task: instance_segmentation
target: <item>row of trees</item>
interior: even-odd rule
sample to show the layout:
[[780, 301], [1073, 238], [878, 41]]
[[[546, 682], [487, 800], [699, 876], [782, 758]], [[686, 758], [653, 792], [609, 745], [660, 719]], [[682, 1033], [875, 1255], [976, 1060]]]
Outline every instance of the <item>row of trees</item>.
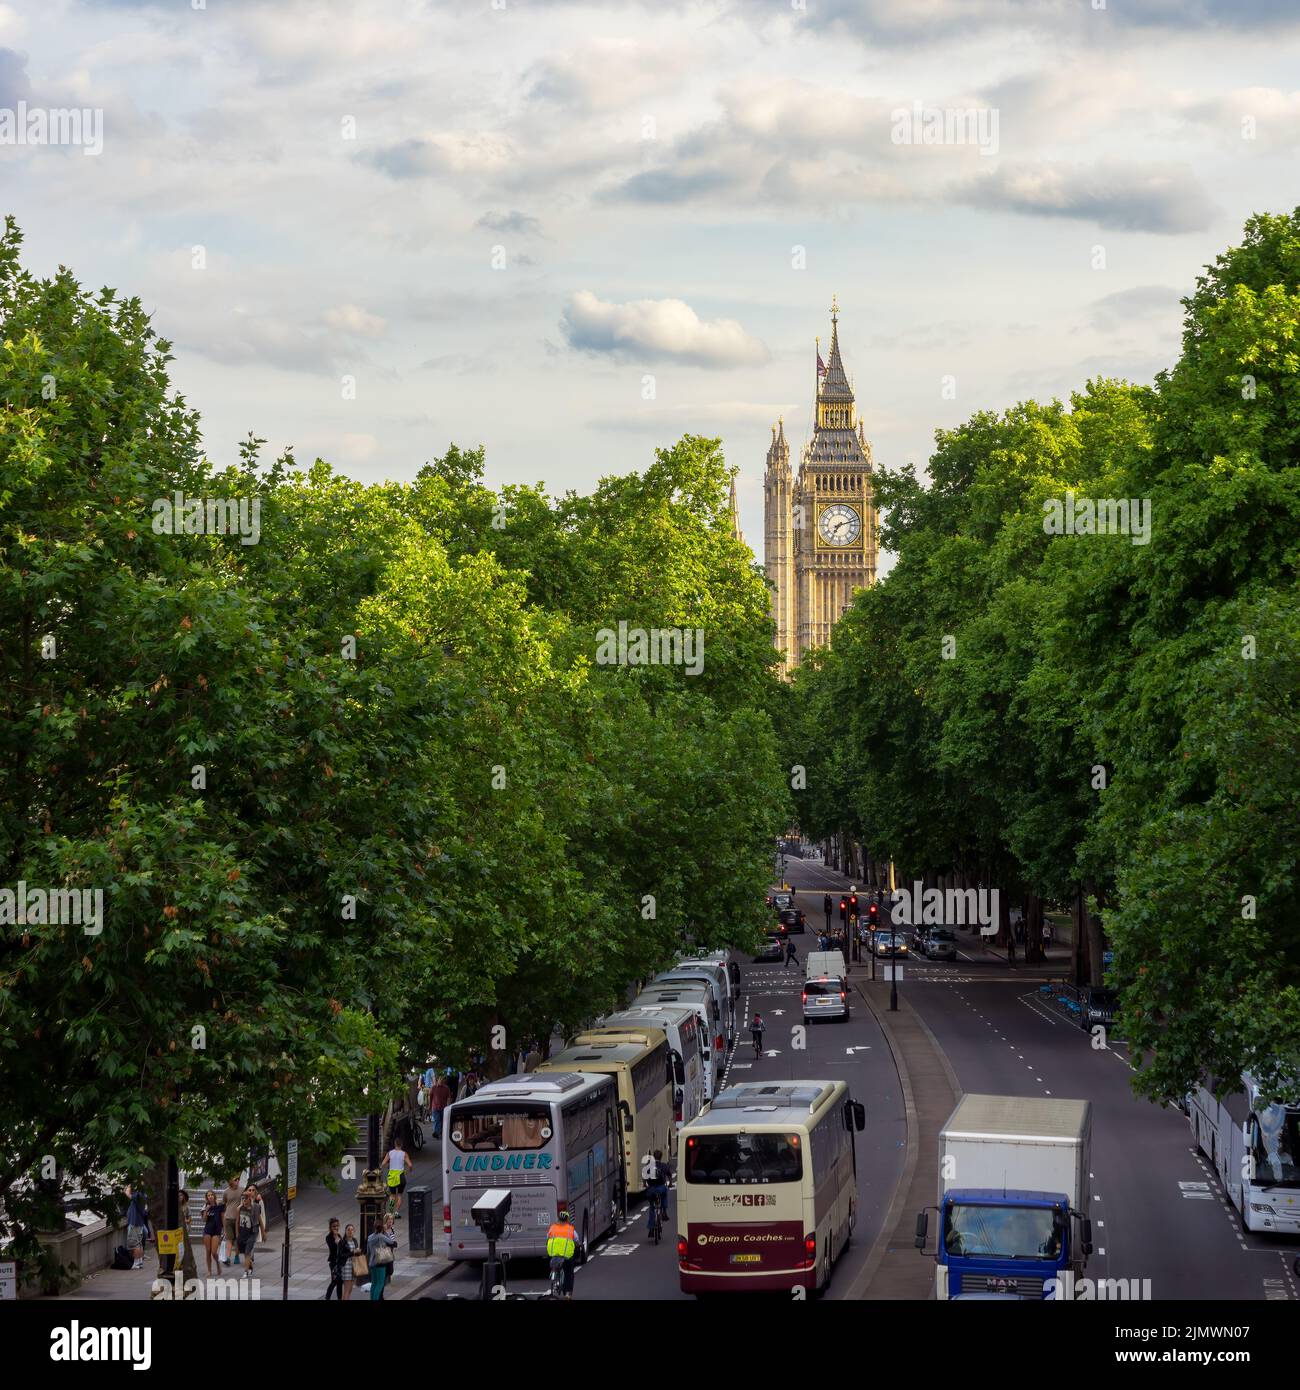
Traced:
[[[814, 836], [850, 835], [911, 878], [994, 883], [1007, 901], [1082, 903], [1084, 971], [1100, 984], [1103, 945], [1112, 946], [1126, 1032], [1146, 1061], [1138, 1085], [1155, 1098], [1179, 1096], [1200, 1075], [1229, 1079], [1248, 1066], [1270, 1082], [1300, 1076], [1300, 593], [1300, 214], [1253, 217], [1240, 244], [1218, 257], [1186, 300], [1182, 355], [1150, 388], [1093, 380], [1067, 404], [1026, 402], [937, 433], [926, 484], [910, 468], [878, 478], [884, 542], [899, 558], [884, 582], [860, 596], [836, 629], [834, 649], [805, 664], [778, 711], [791, 762], [807, 765], [807, 789], [796, 794], [799, 825]], [[1150, 535], [1050, 534], [1065, 508], [1074, 516], [1084, 499], [1150, 499]]]
[[[211, 1174], [242, 1166], [250, 1149], [298, 1137], [303, 1177], [334, 1174], [357, 1117], [395, 1090], [401, 1063], [504, 1055], [601, 1012], [688, 941], [713, 947], [749, 937], [760, 923], [772, 841], [790, 815], [770, 714], [771, 654], [764, 583], [729, 527], [726, 469], [716, 441], [686, 437], [642, 473], [604, 480], [590, 497], [482, 485], [483, 453], [451, 449], [408, 484], [359, 485], [320, 462], [301, 470], [289, 454], [264, 467], [251, 437], [237, 466], [217, 471], [202, 457], [197, 416], [168, 384], [169, 352], [134, 299], [84, 291], [67, 270], [40, 282], [22, 270], [12, 221], [0, 246], [0, 784], [0, 886], [102, 890], [103, 927], [16, 920], [0, 926], [0, 1202], [27, 1233], [70, 1185], [111, 1209], [114, 1186], [165, 1156]], [[703, 629], [703, 669], [604, 664], [599, 631], [629, 627]], [[242, 500], [250, 535], [178, 534], [154, 505], [175, 496]]]

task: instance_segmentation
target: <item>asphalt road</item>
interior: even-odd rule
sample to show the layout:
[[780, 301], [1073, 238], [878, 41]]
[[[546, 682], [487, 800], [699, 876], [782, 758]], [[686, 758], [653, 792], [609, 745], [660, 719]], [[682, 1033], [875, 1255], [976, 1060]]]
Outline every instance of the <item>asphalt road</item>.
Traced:
[[[1150, 1297], [1159, 1300], [1300, 1300], [1300, 1284], [1292, 1270], [1296, 1241], [1243, 1232], [1207, 1161], [1195, 1153], [1187, 1120], [1177, 1109], [1163, 1109], [1133, 1095], [1131, 1066], [1122, 1043], [1098, 1050], [1085, 1033], [1042, 1001], [1037, 984], [1061, 967], [1009, 969], [1005, 961], [963, 941], [957, 962], [908, 962], [901, 989], [935, 1035], [964, 1091], [1085, 1098], [1093, 1101], [1092, 1210], [1096, 1250], [1086, 1271], [1092, 1278], [1150, 1280]], [[894, 1062], [870, 1011], [859, 1002], [848, 1024], [824, 1023], [808, 1027], [806, 1051], [795, 1050], [789, 1028], [800, 1023], [801, 968], [743, 962], [737, 1037], [723, 1082], [843, 1077], [867, 1108], [867, 1129], [857, 1137], [859, 1220], [853, 1243], [837, 1265], [828, 1298], [842, 1297], [867, 1258], [902, 1172], [905, 1141], [904, 1108]], [[675, 1258], [676, 1192], [660, 1246], [647, 1242], [644, 1204], [637, 1204], [623, 1229], [593, 1247], [591, 1260], [577, 1272], [575, 1298], [603, 1300], [680, 1299]], [[785, 873], [813, 929], [823, 923], [822, 892], [839, 893], [849, 880], [818, 862], [790, 859]], [[511, 1291], [541, 1293], [546, 1287], [545, 1261], [531, 1261], [509, 1271]], [[466, 1266], [438, 1282], [439, 1293], [473, 1297], [477, 1289], [477, 1268]], [[747, 1022], [756, 1009], [767, 1023], [764, 1056], [753, 1057]], [[794, 939], [801, 959], [816, 943], [812, 931]], [[937, 1165], [937, 1155], [921, 1155], [921, 1162]]]
[[[858, 1220], [852, 1244], [838, 1262], [827, 1297], [833, 1299], [847, 1291], [877, 1235], [902, 1170], [905, 1141], [904, 1106], [892, 1057], [870, 1012], [859, 1003], [847, 1023], [820, 1022], [807, 1026], [805, 1050], [795, 1050], [791, 1028], [802, 1023], [800, 1008], [803, 957], [816, 938], [810, 933], [794, 937], [801, 965], [755, 964], [739, 957], [742, 975], [736, 1046], [729, 1055], [722, 1084], [797, 1079], [844, 1079], [867, 1110], [867, 1129], [855, 1136], [859, 1194]], [[593, 1246], [590, 1261], [575, 1272], [575, 1299], [618, 1300], [692, 1300], [679, 1289], [676, 1256], [676, 1190], [669, 1196], [669, 1219], [658, 1247], [647, 1241], [645, 1203], [635, 1203], [627, 1226]], [[541, 1293], [548, 1287], [545, 1261], [518, 1261], [506, 1276], [511, 1293]], [[478, 1266], [464, 1266], [439, 1281], [436, 1293], [474, 1297], [478, 1286]], [[763, 1057], [754, 1056], [747, 1025], [754, 1011], [762, 1012], [766, 1026]]]
[[[1036, 983], [1058, 969], [1007, 968], [1006, 962], [964, 945], [956, 962], [910, 962], [900, 986], [938, 1040], [964, 1091], [1010, 1095], [1046, 1095], [1089, 1100], [1093, 1103], [1092, 1195], [1095, 1253], [1086, 1272], [1093, 1278], [1150, 1280], [1150, 1296], [1157, 1300], [1300, 1300], [1300, 1287], [1291, 1265], [1298, 1251], [1295, 1239], [1244, 1232], [1206, 1159], [1196, 1153], [1186, 1115], [1134, 1096], [1131, 1064], [1122, 1042], [1097, 1050], [1089, 1035], [1041, 1000]], [[836, 893], [848, 880], [824, 866], [792, 860], [787, 864], [787, 881]], [[798, 899], [807, 911], [812, 898]]]

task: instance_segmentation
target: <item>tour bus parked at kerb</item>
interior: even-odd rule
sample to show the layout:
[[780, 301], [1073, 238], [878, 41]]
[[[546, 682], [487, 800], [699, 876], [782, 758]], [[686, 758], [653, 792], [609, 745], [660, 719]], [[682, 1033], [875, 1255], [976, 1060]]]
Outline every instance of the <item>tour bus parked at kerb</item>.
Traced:
[[[639, 1023], [598, 1024], [586, 1030], [572, 1041], [571, 1045], [586, 1044], [591, 1042], [648, 1044], [655, 1033], [668, 1033], [664, 1026], [643, 1020]], [[678, 1053], [669, 1041], [674, 1127], [680, 1130], [685, 1102], [685, 1068]], [[696, 1096], [698, 1101], [699, 1089], [697, 1085]]]
[[1198, 1149], [1210, 1158], [1246, 1230], [1300, 1234], [1300, 1106], [1273, 1103], [1273, 1098], [1262, 1091], [1248, 1072], [1222, 1103], [1203, 1085], [1189, 1095], [1189, 1119]]
[[690, 1005], [633, 1006], [601, 1019], [592, 1031], [616, 1030], [622, 1027], [641, 1027], [651, 1025], [662, 1029], [667, 1036], [674, 1056], [674, 1067], [681, 1069], [678, 1084], [682, 1091], [677, 1117], [679, 1126], [701, 1112], [708, 1101], [706, 1047], [700, 1014]]
[[725, 1058], [726, 1046], [715, 993], [709, 982], [702, 980], [652, 981], [632, 1002], [633, 1007], [650, 1006], [664, 1004], [697, 1006], [702, 1015], [710, 1057], [710, 1094], [717, 1094]]
[[574, 1069], [502, 1079], [482, 1085], [473, 1096], [450, 1104], [444, 1116], [443, 1153], [444, 1232], [451, 1260], [484, 1260], [488, 1245], [471, 1216], [472, 1204], [491, 1188], [510, 1188], [511, 1208], [498, 1249], [518, 1258], [546, 1255], [546, 1233], [560, 1207], [566, 1205], [579, 1236], [579, 1257], [585, 1259], [587, 1245], [613, 1227], [620, 1210], [624, 1168], [617, 1087], [610, 1076], [579, 1074]]
[[728, 1017], [733, 1033], [737, 1003], [737, 992], [733, 990], [731, 975], [726, 961], [696, 955], [695, 957], [682, 959], [673, 968], [672, 973], [703, 968], [710, 972], [718, 982], [722, 990]]
[[730, 983], [724, 970], [704, 964], [675, 967], [654, 977], [651, 985], [694, 983], [705, 983], [714, 994], [720, 1031], [715, 1038], [715, 1049], [720, 1044], [722, 1051], [734, 1040], [734, 1020], [730, 994]]
[[616, 1079], [622, 1124], [626, 1191], [633, 1195], [642, 1193], [646, 1187], [647, 1164], [657, 1148], [669, 1159], [676, 1153], [678, 1133], [674, 1120], [674, 1078], [671, 1054], [666, 1036], [661, 1029], [645, 1028], [649, 1042], [610, 1042], [592, 1035], [580, 1035], [573, 1043], [536, 1070], [534, 1077], [548, 1071], [577, 1071], [610, 1075]]
[[682, 1291], [697, 1294], [723, 1290], [825, 1289], [834, 1263], [849, 1242], [856, 1219], [857, 1199], [854, 1131], [865, 1128], [865, 1110], [842, 1081], [793, 1081], [780, 1083], [745, 1083], [723, 1090], [706, 1113], [682, 1128], [677, 1202], [679, 1279]]

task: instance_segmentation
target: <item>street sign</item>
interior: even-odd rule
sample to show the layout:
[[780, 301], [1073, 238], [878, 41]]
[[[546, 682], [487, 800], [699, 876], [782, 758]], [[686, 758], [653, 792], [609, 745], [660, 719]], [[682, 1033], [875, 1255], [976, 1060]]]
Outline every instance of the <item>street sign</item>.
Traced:
[[297, 1196], [298, 1164], [298, 1141], [294, 1139], [287, 1142], [287, 1172], [286, 1176], [287, 1192], [287, 1199], [292, 1202]]
[[156, 1231], [156, 1247], [159, 1255], [174, 1255], [179, 1254], [184, 1232], [182, 1227], [176, 1229]]
[[0, 1301], [11, 1301], [16, 1300], [17, 1296], [16, 1262], [12, 1261], [0, 1262]]
[[904, 968], [902, 964], [895, 961], [882, 961], [884, 973], [882, 978], [887, 981], [902, 981], [904, 977]]
[[285, 1215], [287, 1228], [292, 1231], [294, 1225], [294, 1210], [292, 1206], [287, 1206]]

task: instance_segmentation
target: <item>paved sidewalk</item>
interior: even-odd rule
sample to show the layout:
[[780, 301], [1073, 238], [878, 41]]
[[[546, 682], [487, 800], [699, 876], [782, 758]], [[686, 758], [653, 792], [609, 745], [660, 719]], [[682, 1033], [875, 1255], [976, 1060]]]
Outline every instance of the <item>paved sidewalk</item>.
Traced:
[[[384, 1298], [400, 1300], [418, 1297], [436, 1279], [452, 1270], [444, 1254], [441, 1194], [441, 1144], [429, 1138], [421, 1154], [413, 1156], [413, 1171], [409, 1174], [402, 1218], [395, 1223], [400, 1242]], [[294, 1206], [294, 1224], [291, 1234], [290, 1301], [323, 1300], [329, 1281], [326, 1239], [330, 1217], [360, 1225], [355, 1190], [361, 1174], [355, 1179], [341, 1182], [336, 1193], [323, 1186], [301, 1188]], [[158, 1269], [158, 1256], [152, 1246], [146, 1250], [142, 1271], [103, 1270], [88, 1276], [78, 1289], [62, 1297], [67, 1301], [97, 1302], [149, 1300]], [[279, 1218], [268, 1223], [267, 1240], [256, 1249], [254, 1271], [259, 1301], [282, 1301], [283, 1289], [281, 1266], [284, 1226]], [[433, 1256], [413, 1256], [409, 1252], [406, 1215], [411, 1187], [429, 1186], [434, 1204]], [[245, 1280], [240, 1265], [221, 1269], [224, 1298], [252, 1298], [250, 1282]], [[205, 1256], [198, 1228], [192, 1233], [197, 1278], [205, 1279]], [[352, 1301], [369, 1301], [369, 1287], [354, 1286]]]

